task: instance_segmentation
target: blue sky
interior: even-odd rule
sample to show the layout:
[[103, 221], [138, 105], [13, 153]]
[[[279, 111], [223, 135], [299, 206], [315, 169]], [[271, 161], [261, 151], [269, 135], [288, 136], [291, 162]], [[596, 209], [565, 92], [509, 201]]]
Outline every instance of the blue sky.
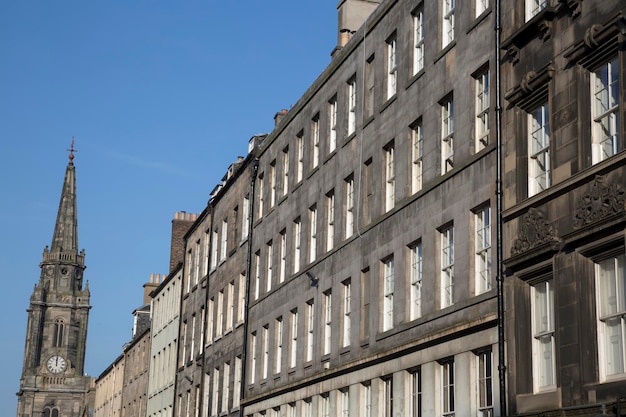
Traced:
[[80, 248], [86, 248], [86, 277], [89, 281], [92, 296], [85, 372], [97, 377], [121, 352], [122, 345], [131, 338], [132, 310], [142, 303], [143, 285], [152, 273], [168, 273], [171, 220], [176, 211], [201, 212], [212, 189], [238, 155], [246, 155], [248, 138], [257, 133], [272, 131], [274, 113], [295, 103], [330, 61], [330, 53], [337, 41], [337, 0], [263, 1], [168, 0], [46, 1], [5, 1], [0, 1], [0, 184], [2, 192], [0, 208], [0, 264], [4, 298], [0, 305], [1, 323], [0, 354], [6, 365], [0, 383], [0, 404], [15, 412], [22, 364], [29, 297], [40, 275], [39, 264], [44, 246], [50, 245], [71, 138], [75, 136]]

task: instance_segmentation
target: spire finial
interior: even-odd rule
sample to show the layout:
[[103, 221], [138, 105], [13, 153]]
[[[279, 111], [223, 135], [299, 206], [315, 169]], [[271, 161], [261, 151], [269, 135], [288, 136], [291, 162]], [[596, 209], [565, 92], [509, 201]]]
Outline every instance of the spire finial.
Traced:
[[74, 149], [74, 136], [72, 136], [72, 140], [71, 147], [68, 149], [66, 150], [70, 152], [69, 156], [69, 160], [70, 164], [73, 163], [74, 156], [74, 152], [76, 152], [78, 151]]

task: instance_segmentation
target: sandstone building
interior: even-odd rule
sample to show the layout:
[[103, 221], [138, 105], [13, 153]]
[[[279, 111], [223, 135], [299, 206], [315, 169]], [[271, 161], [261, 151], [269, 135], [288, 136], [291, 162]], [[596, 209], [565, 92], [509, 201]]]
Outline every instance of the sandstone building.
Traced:
[[78, 238], [76, 178], [72, 143], [65, 175], [51, 247], [45, 247], [40, 265], [41, 276], [32, 293], [29, 305], [23, 368], [18, 395], [17, 417], [37, 416], [50, 417], [83, 417], [90, 412], [91, 406], [88, 401], [91, 378], [84, 373], [90, 294], [87, 284], [83, 282], [85, 252], [78, 249]]

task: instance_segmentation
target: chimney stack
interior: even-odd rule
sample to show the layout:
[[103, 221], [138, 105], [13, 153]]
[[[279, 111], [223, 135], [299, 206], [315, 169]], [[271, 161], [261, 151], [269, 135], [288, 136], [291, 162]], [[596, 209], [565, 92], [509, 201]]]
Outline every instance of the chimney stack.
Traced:
[[197, 214], [193, 213], [188, 213], [184, 211], [176, 212], [172, 224], [171, 246], [170, 253], [170, 272], [180, 263], [182, 263], [184, 259], [184, 236], [197, 218]]
[[278, 126], [279, 124], [287, 113], [289, 111], [286, 109], [282, 109], [281, 111], [276, 113], [274, 117], [274, 121], [275, 121], [274, 127]]
[[338, 43], [331, 53], [331, 58], [344, 47], [350, 39], [352, 35], [359, 29], [371, 14], [378, 6], [382, 0], [340, 0], [337, 6], [338, 14]]

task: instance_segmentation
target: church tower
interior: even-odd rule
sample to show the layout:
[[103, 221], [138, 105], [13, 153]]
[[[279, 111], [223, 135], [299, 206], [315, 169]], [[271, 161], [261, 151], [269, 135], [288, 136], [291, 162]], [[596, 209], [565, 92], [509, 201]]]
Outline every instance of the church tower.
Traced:
[[82, 417], [87, 415], [86, 411], [90, 377], [84, 374], [84, 367], [90, 298], [89, 286], [83, 282], [84, 262], [84, 250], [78, 251], [76, 185], [73, 141], [72, 141], [51, 246], [44, 249], [40, 265], [41, 271], [39, 281], [34, 287], [29, 306], [23, 367], [18, 395], [17, 417]]

